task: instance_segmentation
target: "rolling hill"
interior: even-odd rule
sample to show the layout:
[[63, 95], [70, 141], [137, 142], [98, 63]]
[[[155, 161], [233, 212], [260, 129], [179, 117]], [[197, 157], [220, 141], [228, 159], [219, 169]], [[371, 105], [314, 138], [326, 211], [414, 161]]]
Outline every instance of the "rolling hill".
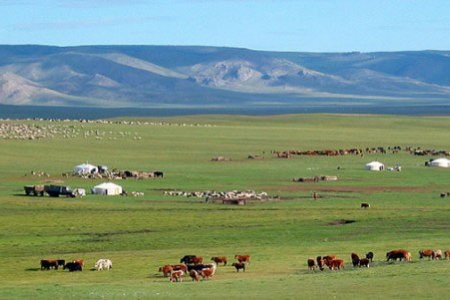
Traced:
[[287, 105], [307, 106], [312, 105], [393, 105], [442, 104], [450, 101], [450, 52], [442, 51], [351, 53], [317, 53], [256, 51], [236, 48], [175, 46], [96, 46], [62, 47], [27, 45], [1, 45], [0, 50], [0, 104], [19, 105], [41, 105], [113, 107], [221, 107]]

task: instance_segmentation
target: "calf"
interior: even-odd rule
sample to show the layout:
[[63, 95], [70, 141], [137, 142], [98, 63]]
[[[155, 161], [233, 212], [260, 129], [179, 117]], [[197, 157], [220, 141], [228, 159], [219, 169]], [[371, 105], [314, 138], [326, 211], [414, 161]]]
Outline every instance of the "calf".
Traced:
[[216, 263], [216, 264], [223, 263], [225, 267], [227, 263], [227, 258], [224, 256], [220, 256], [222, 257], [213, 257], [210, 259]]
[[360, 259], [359, 263], [359, 267], [363, 267], [362, 266], [369, 268], [369, 266], [370, 260], [367, 258], [364, 258]]
[[311, 259], [311, 258], [307, 260], [308, 269], [314, 271], [316, 266], [314, 259]]
[[369, 251], [366, 255], [366, 258], [370, 260], [370, 262], [373, 262], [374, 254], [374, 253], [370, 251], [370, 253]]
[[242, 262], [237, 262], [239, 263], [234, 263], [231, 265], [235, 267], [237, 272], [239, 272], [240, 268], [241, 269], [245, 272], [246, 266], [246, 264]]
[[184, 275], [184, 271], [180, 270], [176, 270], [178, 271], [171, 271], [169, 281], [172, 282], [182, 282], [182, 276]]
[[354, 267], [358, 266], [360, 262], [360, 260], [359, 256], [355, 253], [351, 253], [351, 257], [353, 266]]
[[235, 259], [237, 259], [239, 263], [244, 263], [242, 262], [250, 263], [250, 255], [235, 255]]

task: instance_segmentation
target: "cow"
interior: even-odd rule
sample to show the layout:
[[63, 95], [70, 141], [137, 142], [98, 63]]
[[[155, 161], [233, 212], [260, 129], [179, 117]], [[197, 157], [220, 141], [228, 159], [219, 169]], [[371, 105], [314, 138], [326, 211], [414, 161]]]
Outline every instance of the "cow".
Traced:
[[311, 258], [307, 260], [308, 270], [310, 270], [314, 271], [316, 267], [316, 265], [314, 259], [311, 259]]
[[236, 268], [236, 271], [239, 272], [240, 268], [241, 270], [242, 268], [245, 273], [246, 265], [244, 262], [236, 262], [238, 263], [233, 263], [232, 266]]
[[182, 276], [184, 275], [184, 271], [180, 270], [175, 270], [177, 271], [172, 270], [170, 274], [169, 282], [182, 282]]
[[370, 253], [369, 251], [366, 255], [366, 258], [370, 260], [370, 262], [373, 262], [374, 254], [374, 253], [370, 251]]
[[425, 249], [427, 250], [420, 250], [419, 253], [420, 259], [425, 258], [423, 257], [427, 257], [430, 259], [428, 260], [433, 259], [434, 261], [435, 257], [435, 253], [434, 251], [430, 249]]
[[365, 209], [370, 208], [370, 204], [368, 203], [361, 203], [361, 208]]
[[227, 264], [227, 258], [225, 256], [221, 256], [219, 257], [213, 257], [210, 259], [216, 263], [216, 264], [223, 263], [225, 267]]
[[324, 262], [321, 256], [317, 256], [316, 260], [317, 264], [317, 265], [322, 272], [324, 269], [323, 264], [324, 266]]
[[192, 281], [197, 281], [197, 283], [200, 279], [200, 277], [199, 273], [195, 270], [191, 270], [189, 273], [189, 275], [192, 279]]
[[112, 261], [109, 259], [100, 259], [95, 263], [94, 267], [97, 271], [104, 270], [110, 270], [112, 267]]
[[59, 266], [58, 260], [49, 259], [45, 259], [40, 261], [41, 270], [51, 270], [49, 269], [54, 268], [56, 270], [58, 270], [58, 266]]
[[450, 259], [450, 250], [448, 250], [444, 252], [445, 259]]
[[64, 270], [67, 269], [70, 271], [68, 272], [81, 271], [82, 271], [83, 267], [81, 263], [80, 262], [72, 261], [74, 262], [69, 262], [65, 264], [63, 268]]
[[339, 269], [344, 268], [344, 261], [341, 259], [335, 259], [331, 260], [329, 268], [331, 269], [329, 270], [341, 270]]
[[191, 263], [195, 264], [199, 264], [203, 263], [203, 257], [194, 257], [191, 259]]
[[235, 255], [235, 259], [237, 259], [239, 263], [244, 263], [242, 262], [250, 263], [250, 255]]
[[200, 271], [206, 268], [214, 268], [215, 271], [217, 264], [213, 262], [209, 264], [195, 264], [187, 265], [187, 271], [190, 272], [192, 270]]
[[355, 253], [351, 253], [351, 257], [353, 266], [354, 267], [358, 266], [360, 262], [360, 260], [359, 256]]
[[210, 279], [215, 273], [215, 270], [211, 268], [207, 268], [203, 269], [200, 273], [200, 277], [201, 275], [203, 279], [206, 280]]
[[322, 257], [323, 263], [325, 265], [328, 267], [330, 267], [331, 263], [332, 260], [336, 259], [336, 255], [327, 255]]
[[154, 177], [157, 178], [164, 178], [164, 173], [161, 171], [154, 171], [153, 174]]
[[370, 260], [367, 258], [363, 258], [359, 260], [359, 267], [363, 267], [362, 266], [369, 268], [369, 266]]
[[196, 255], [185, 255], [184, 257], [180, 259], [180, 263], [188, 264], [192, 263], [192, 259], [196, 257]]
[[386, 253], [387, 262], [388, 261], [392, 260], [396, 261], [398, 258], [400, 261], [403, 260], [410, 261], [411, 259], [411, 255], [408, 251], [401, 249], [398, 250], [393, 250], [389, 252]]
[[62, 266], [62, 268], [65, 264], [65, 260], [63, 259], [58, 259], [56, 260], [58, 265], [58, 266]]
[[435, 259], [440, 260], [443, 258], [442, 250], [438, 249], [440, 250], [435, 250]]
[[173, 270], [172, 266], [170, 265], [165, 265], [159, 268], [159, 272], [162, 272], [164, 277], [169, 277], [171, 273]]
[[72, 261], [75, 263], [79, 263], [83, 268], [85, 265], [85, 263], [83, 259], [79, 259]]

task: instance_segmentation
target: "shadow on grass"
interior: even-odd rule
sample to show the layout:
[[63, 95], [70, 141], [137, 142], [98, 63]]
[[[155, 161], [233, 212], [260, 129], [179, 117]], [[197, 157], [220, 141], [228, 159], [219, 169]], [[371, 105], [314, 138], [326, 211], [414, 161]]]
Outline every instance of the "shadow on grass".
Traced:
[[41, 268], [28, 268], [26, 269], [25, 270], [25, 271], [30, 272], [42, 271], [41, 270]]

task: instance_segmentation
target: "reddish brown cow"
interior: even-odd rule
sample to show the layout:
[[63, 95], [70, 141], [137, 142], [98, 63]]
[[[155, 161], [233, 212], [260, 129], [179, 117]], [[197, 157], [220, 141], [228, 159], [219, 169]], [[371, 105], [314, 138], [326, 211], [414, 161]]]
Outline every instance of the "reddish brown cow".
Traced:
[[172, 266], [170, 265], [166, 265], [164, 266], [163, 266], [159, 268], [159, 272], [162, 272], [164, 277], [169, 277], [171, 273], [173, 270]]
[[235, 259], [237, 259], [240, 263], [247, 262], [245, 263], [250, 263], [250, 255], [235, 255]]
[[49, 269], [54, 268], [56, 270], [57, 270], [59, 265], [58, 260], [57, 260], [50, 259], [40, 260], [41, 270], [51, 270]]
[[430, 259], [435, 259], [435, 252], [433, 250], [429, 249], [424, 249], [426, 250], [420, 250], [419, 253], [420, 259], [425, 258], [423, 257], [428, 257], [430, 261]]
[[450, 250], [448, 250], [444, 252], [445, 259], [450, 259]]
[[202, 277], [202, 278], [207, 280], [207, 279], [211, 278], [214, 274], [214, 270], [209, 268], [205, 268], [207, 269], [203, 269], [200, 273], [200, 274]]
[[401, 261], [402, 260], [410, 261], [411, 259], [411, 253], [406, 250], [400, 249], [398, 250], [393, 250], [389, 252], [386, 253], [386, 255], [387, 261], [394, 260], [394, 261], [398, 259]]
[[330, 267], [329, 265], [330, 270], [337, 270], [335, 269], [341, 270], [339, 269], [344, 268], [344, 261], [341, 259], [335, 259], [330, 262]]
[[355, 253], [351, 253], [351, 257], [353, 266], [354, 267], [358, 266], [360, 262], [360, 260], [359, 256]]
[[83, 267], [85, 266], [85, 263], [83, 259], [79, 259], [75, 260], [72, 262], [77, 263]]
[[307, 260], [308, 269], [311, 270], [313, 270], [314, 272], [316, 265], [314, 259], [311, 259], [311, 258]]
[[199, 273], [195, 270], [191, 270], [189, 273], [189, 275], [192, 279], [192, 281], [197, 281], [197, 283], [200, 279], [200, 277]]
[[210, 259], [216, 263], [216, 264], [223, 263], [225, 267], [227, 264], [227, 258], [225, 256], [221, 256], [219, 257], [213, 257]]

